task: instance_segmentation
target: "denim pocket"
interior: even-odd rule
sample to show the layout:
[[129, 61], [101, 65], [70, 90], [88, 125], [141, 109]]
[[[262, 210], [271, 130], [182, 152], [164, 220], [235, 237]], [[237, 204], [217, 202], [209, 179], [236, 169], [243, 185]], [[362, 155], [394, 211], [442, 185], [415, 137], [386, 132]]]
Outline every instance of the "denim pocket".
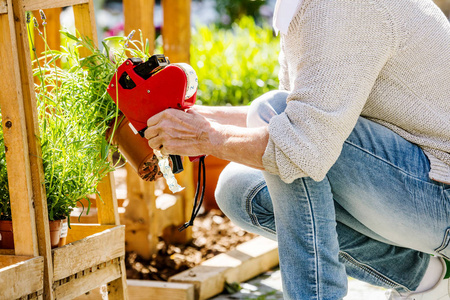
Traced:
[[444, 257], [448, 259], [450, 259], [450, 250], [449, 246], [450, 242], [450, 228], [447, 228], [447, 230], [445, 232], [443, 241], [441, 245], [435, 251]]

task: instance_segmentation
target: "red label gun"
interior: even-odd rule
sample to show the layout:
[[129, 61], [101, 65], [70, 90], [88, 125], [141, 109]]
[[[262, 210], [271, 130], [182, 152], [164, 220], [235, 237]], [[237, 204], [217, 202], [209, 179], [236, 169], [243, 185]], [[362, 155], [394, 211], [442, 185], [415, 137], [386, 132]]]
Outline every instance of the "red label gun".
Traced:
[[[110, 95], [121, 111], [126, 117], [130, 123], [132, 130], [144, 137], [144, 132], [147, 127], [147, 120], [152, 116], [168, 108], [185, 110], [193, 106], [196, 99], [198, 82], [195, 72], [188, 64], [170, 64], [169, 60], [162, 54], [157, 54], [152, 56], [145, 62], [138, 58], [129, 58], [120, 66], [114, 75], [109, 85], [107, 90]], [[185, 223], [179, 230], [181, 231], [188, 227], [193, 225], [193, 221], [199, 212], [203, 200], [205, 185], [205, 171], [204, 156], [190, 158], [191, 162], [199, 158], [199, 168], [197, 186], [195, 196], [193, 209], [190, 221]], [[183, 169], [181, 158], [177, 155], [170, 155], [172, 163], [172, 170], [174, 174], [181, 172]], [[198, 202], [201, 178], [203, 172], [203, 177], [200, 197]]]
[[[147, 127], [147, 120], [152, 116], [168, 108], [173, 108], [183, 110], [187, 109], [194, 105], [196, 99], [197, 89], [197, 78], [193, 69], [188, 64], [170, 64], [169, 60], [162, 54], [156, 54], [151, 57], [145, 62], [139, 58], [129, 58], [120, 66], [110, 82], [107, 91], [129, 121], [133, 130], [144, 138], [144, 132]], [[171, 155], [173, 173], [180, 173], [183, 169], [182, 162], [180, 157], [176, 155]], [[191, 162], [197, 158], [190, 158]]]

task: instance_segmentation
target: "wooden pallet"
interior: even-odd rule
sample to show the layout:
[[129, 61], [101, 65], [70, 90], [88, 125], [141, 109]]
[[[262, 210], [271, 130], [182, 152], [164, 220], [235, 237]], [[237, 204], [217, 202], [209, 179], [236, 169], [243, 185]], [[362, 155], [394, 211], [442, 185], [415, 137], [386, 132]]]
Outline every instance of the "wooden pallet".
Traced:
[[[30, 260], [28, 270], [41, 263], [41, 269], [35, 267], [41, 275], [32, 277], [40, 282], [38, 296], [44, 299], [72, 299], [100, 285], [108, 284], [109, 299], [127, 299], [125, 263], [124, 258], [125, 251], [124, 226], [119, 224], [113, 174], [106, 176], [97, 188], [104, 201], [98, 201], [98, 224], [90, 225], [73, 225], [67, 238], [68, 242], [67, 246], [51, 250], [50, 243], [46, 198], [44, 186], [42, 185], [43, 171], [40, 146], [37, 137], [39, 133], [30, 54], [25, 18], [25, 12], [41, 9], [50, 9], [73, 6], [76, 26], [79, 32], [96, 42], [95, 21], [92, 0], [0, 0], [1, 55], [2, 75], [7, 74], [0, 97], [3, 119], [5, 142], [7, 144], [8, 174], [10, 185], [12, 210], [28, 217], [28, 221], [22, 226], [13, 213], [15, 253], [42, 257]], [[29, 292], [18, 284], [14, 289], [19, 292]], [[23, 267], [12, 269], [16, 272], [22, 272]], [[0, 269], [0, 283], [3, 278], [3, 269]], [[16, 273], [24, 279], [27, 275]], [[80, 51], [81, 56], [88, 54]], [[17, 295], [11, 294], [12, 300]], [[22, 197], [17, 197], [18, 192]]]

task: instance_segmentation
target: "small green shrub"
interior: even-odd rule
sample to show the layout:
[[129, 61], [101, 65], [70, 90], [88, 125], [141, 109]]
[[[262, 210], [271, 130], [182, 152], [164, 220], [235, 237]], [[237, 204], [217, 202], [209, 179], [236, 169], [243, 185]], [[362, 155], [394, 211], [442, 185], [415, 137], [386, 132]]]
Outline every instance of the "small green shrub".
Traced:
[[237, 23], [233, 24], [231, 29], [222, 29], [215, 26], [197, 26], [192, 35], [191, 52], [191, 64], [196, 71], [199, 79], [198, 94], [199, 103], [206, 105], [246, 105], [265, 92], [278, 88], [278, 70], [279, 38], [273, 36], [272, 28], [267, 25], [262, 27], [257, 26], [251, 17], [244, 17]]

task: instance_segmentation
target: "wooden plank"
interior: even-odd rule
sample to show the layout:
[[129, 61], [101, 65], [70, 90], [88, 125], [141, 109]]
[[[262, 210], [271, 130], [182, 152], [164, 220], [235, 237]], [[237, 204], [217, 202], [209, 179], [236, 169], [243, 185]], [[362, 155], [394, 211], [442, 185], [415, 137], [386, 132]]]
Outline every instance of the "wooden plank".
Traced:
[[16, 54], [17, 49], [16, 44], [16, 38], [13, 30], [15, 29], [9, 25], [13, 16], [6, 14], [0, 15], [0, 63], [0, 73], [3, 77], [0, 83], [0, 106], [2, 110], [2, 119], [6, 156], [10, 198], [13, 222], [15, 253], [18, 255], [38, 255], [38, 245], [36, 233], [35, 216], [35, 212], [33, 207], [32, 186], [30, 164], [28, 153], [27, 134], [25, 122], [25, 114], [22, 99], [19, 70], [19, 63]]
[[71, 300], [78, 296], [82, 295], [87, 292], [101, 285], [116, 279], [121, 276], [120, 264], [114, 263], [88, 274], [75, 279], [70, 279], [68, 282], [54, 288], [55, 299], [62, 300], [64, 299]]
[[153, 191], [153, 197], [150, 201], [154, 202], [154, 182], [144, 182], [128, 162], [126, 168], [127, 173], [126, 180], [127, 192], [128, 198], [122, 218], [123, 225], [126, 225], [126, 251], [128, 252], [132, 251], [143, 257], [145, 259], [149, 259], [156, 251], [156, 243], [158, 242], [158, 238], [154, 239], [152, 234], [150, 236], [149, 227], [152, 224], [149, 210], [146, 201], [143, 196], [143, 190], [145, 187]]
[[126, 270], [125, 261], [123, 258], [120, 262], [120, 267], [122, 276], [121, 276], [116, 279], [112, 281], [108, 282], [107, 286], [108, 294], [108, 300], [119, 300], [128, 299], [128, 288], [126, 280]]
[[[86, 2], [88, 3], [75, 5], [73, 7], [75, 22], [75, 26], [78, 32], [83, 36], [90, 38], [93, 42], [96, 47], [98, 45], [95, 16], [93, 2], [91, 1]], [[91, 54], [90, 50], [83, 48], [79, 48], [80, 56], [85, 57]]]
[[196, 299], [207, 299], [222, 292], [224, 288], [225, 282], [241, 282], [252, 278], [265, 271], [269, 270], [278, 265], [278, 258], [277, 243], [271, 240], [262, 237], [258, 237], [250, 241], [240, 245], [234, 250], [214, 257], [204, 262], [200, 265], [178, 274], [169, 279], [170, 282], [192, 283], [195, 287]]
[[130, 299], [137, 300], [147, 300], [149, 295], [152, 295], [152, 300], [194, 300], [194, 286], [191, 284], [178, 283], [164, 282], [155, 281], [137, 280], [127, 280], [128, 287], [129, 291], [128, 296], [129, 294]]
[[163, 26], [162, 30], [164, 54], [169, 57], [170, 62], [182, 62], [189, 63], [190, 43], [190, 32], [191, 28], [190, 23], [191, 0], [162, 0], [163, 10]]
[[72, 243], [76, 241], [81, 240], [95, 234], [100, 233], [108, 229], [111, 229], [117, 227], [113, 225], [88, 224], [71, 224], [71, 228], [69, 229], [67, 239], [67, 243]]
[[90, 1], [88, 0], [22, 0], [23, 5], [24, 9], [30, 11], [42, 9], [48, 9], [62, 7], [71, 6], [88, 3]]
[[17, 49], [15, 49], [13, 58], [20, 71], [20, 78], [16, 81], [21, 84], [22, 99], [26, 124], [28, 148], [28, 153], [30, 164], [32, 187], [34, 202], [39, 254], [44, 257], [44, 289], [45, 299], [52, 300], [53, 296], [50, 290], [50, 282], [53, 277], [51, 261], [51, 248], [49, 230], [48, 213], [44, 180], [44, 176], [41, 149], [38, 137], [39, 135], [39, 127], [37, 114], [35, 93], [32, 75], [33, 74], [31, 65], [29, 44], [26, 25], [26, 9], [19, 0], [7, 0], [9, 11], [10, 24], [14, 24], [15, 34]]
[[118, 213], [118, 205], [115, 188], [114, 177], [113, 172], [110, 172], [107, 176], [103, 178], [101, 182], [98, 186], [98, 190], [100, 194], [101, 198], [96, 199], [97, 206], [98, 220], [99, 223], [105, 225], [120, 225], [120, 221]]
[[15, 253], [14, 249], [0, 249], [0, 255], [14, 255]]
[[[142, 193], [142, 199], [143, 204], [146, 208], [145, 210], [147, 214], [145, 221], [146, 229], [144, 230], [148, 233], [147, 244], [148, 244], [149, 256], [157, 253], [157, 245], [159, 241], [159, 237], [161, 233], [158, 229], [158, 224], [160, 223], [161, 219], [156, 208], [155, 182], [150, 182], [139, 179], [137, 175], [135, 175], [139, 181]], [[130, 170], [132, 172], [131, 167]]]
[[53, 258], [54, 274], [53, 281], [59, 280], [70, 276], [71, 275], [97, 265], [103, 262], [106, 262], [118, 257], [124, 256], [125, 252], [124, 245], [125, 229], [123, 225], [121, 225], [95, 234], [83, 239], [53, 250]]
[[[42, 290], [43, 288], [43, 257], [10, 257], [0, 256], [0, 276], [1, 296], [2, 299], [17, 299]], [[5, 266], [8, 262], [12, 263], [8, 266]]]
[[0, 255], [0, 271], [1, 273], [1, 269], [20, 263], [31, 259], [34, 257], [32, 256], [24, 256], [4, 255]]
[[155, 32], [153, 20], [154, 10], [154, 0], [123, 0], [124, 18], [124, 31], [127, 36], [132, 30], [136, 30], [134, 38], [135, 39], [139, 40], [140, 38], [138, 30], [141, 30], [144, 43], [148, 39], [150, 47], [150, 53], [153, 53], [154, 48]]
[[[147, 300], [151, 297], [152, 300], [194, 300], [194, 286], [191, 284], [175, 283], [158, 281], [142, 280], [127, 280], [128, 293], [129, 298], [133, 300]], [[102, 299], [103, 292], [100, 287], [91, 291], [87, 294], [76, 298], [73, 300], [95, 300]]]
[[4, 14], [7, 13], [8, 9], [7, 11], [7, 4], [6, 0], [0, 0], [0, 14]]

